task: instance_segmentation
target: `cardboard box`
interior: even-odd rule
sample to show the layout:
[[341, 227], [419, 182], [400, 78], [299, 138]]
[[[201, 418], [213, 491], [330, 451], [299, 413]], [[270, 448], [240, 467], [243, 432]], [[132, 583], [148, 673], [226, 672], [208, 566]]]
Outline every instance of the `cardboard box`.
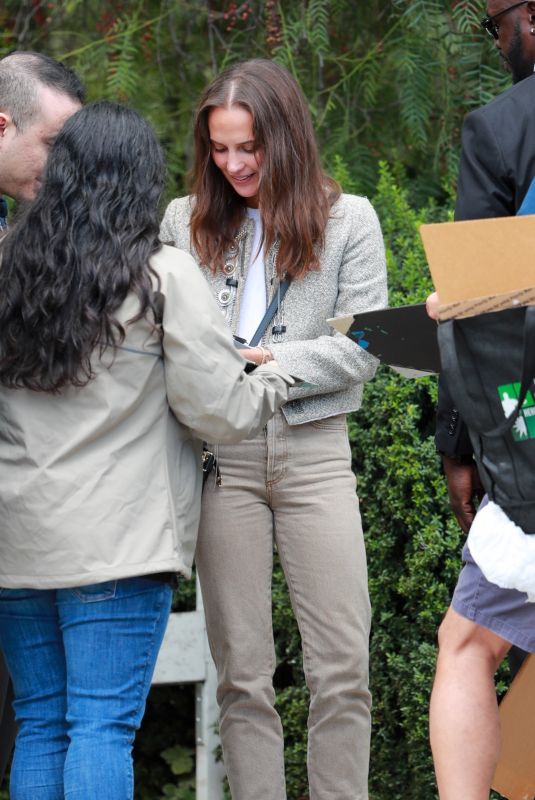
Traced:
[[499, 711], [501, 727], [501, 753], [494, 777], [492, 787], [509, 800], [533, 800], [535, 796], [535, 655], [530, 655], [526, 659], [507, 693], [500, 704]]
[[462, 317], [524, 305], [535, 304], [535, 215], [521, 216], [422, 225], [420, 231], [433, 281], [440, 298], [440, 318]]

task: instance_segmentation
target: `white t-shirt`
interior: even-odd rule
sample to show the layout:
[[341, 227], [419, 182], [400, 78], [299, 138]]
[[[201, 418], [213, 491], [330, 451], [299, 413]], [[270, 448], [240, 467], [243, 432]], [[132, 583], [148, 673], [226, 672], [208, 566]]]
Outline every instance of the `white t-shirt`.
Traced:
[[262, 225], [259, 208], [247, 208], [247, 216], [255, 221], [255, 230], [251, 253], [251, 258], [240, 305], [240, 314], [237, 335], [249, 342], [257, 329], [265, 313], [267, 305], [264, 257], [263, 249], [259, 249], [262, 236]]

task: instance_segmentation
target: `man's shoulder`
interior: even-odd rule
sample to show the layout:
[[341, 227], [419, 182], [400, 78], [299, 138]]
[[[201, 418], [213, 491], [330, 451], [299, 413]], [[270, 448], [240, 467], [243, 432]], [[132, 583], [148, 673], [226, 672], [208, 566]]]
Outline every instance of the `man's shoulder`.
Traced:
[[532, 116], [535, 106], [535, 74], [513, 85], [481, 107], [471, 112], [468, 116], [474, 118], [481, 117], [490, 119], [512, 113], [517, 114], [524, 112]]

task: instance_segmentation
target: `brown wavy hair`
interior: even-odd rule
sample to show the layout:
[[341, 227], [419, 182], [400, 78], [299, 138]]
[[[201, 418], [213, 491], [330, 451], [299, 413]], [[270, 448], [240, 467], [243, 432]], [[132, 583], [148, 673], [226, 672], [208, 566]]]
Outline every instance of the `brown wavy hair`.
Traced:
[[245, 203], [212, 160], [208, 120], [210, 112], [215, 108], [241, 106], [252, 115], [255, 148], [263, 151], [259, 188], [259, 204], [263, 225], [264, 247], [266, 252], [277, 238], [280, 244], [277, 260], [277, 273], [294, 278], [302, 277], [310, 270], [319, 268], [319, 255], [324, 244], [325, 230], [331, 207], [340, 195], [340, 186], [322, 170], [308, 106], [298, 84], [286, 69], [275, 62], [263, 59], [254, 59], [232, 65], [213, 80], [203, 93], [197, 109], [194, 127], [194, 162], [192, 170], [192, 193], [195, 199], [191, 220], [192, 243], [201, 261], [215, 272], [223, 266], [224, 254], [233, 241], [239, 227], [245, 217]]

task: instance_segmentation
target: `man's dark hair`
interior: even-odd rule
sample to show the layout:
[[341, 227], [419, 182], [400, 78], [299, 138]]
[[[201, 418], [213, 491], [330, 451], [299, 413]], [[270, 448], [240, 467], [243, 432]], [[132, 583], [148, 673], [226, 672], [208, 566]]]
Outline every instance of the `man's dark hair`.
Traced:
[[40, 87], [47, 87], [83, 104], [85, 93], [83, 85], [74, 71], [49, 56], [40, 53], [27, 51], [15, 51], [0, 60], [0, 111], [8, 112], [20, 133], [32, 123], [41, 110], [39, 92]]

